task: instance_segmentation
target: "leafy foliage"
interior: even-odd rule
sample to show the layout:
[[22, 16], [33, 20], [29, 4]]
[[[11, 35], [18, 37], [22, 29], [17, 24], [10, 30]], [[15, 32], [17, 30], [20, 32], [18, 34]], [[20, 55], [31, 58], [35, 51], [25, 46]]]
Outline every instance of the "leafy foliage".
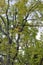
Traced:
[[1, 57], [0, 58], [3, 58], [0, 60], [0, 64], [9, 65], [43, 65], [43, 39], [42, 35], [39, 41], [36, 37], [38, 32], [38, 30], [42, 24], [43, 22], [42, 23], [43, 19], [43, 2], [40, 0], [41, 1], [37, 0], [31, 0], [33, 1], [27, 0], [15, 0], [17, 1], [13, 0], [4, 0], [2, 1], [0, 0], [0, 55]]

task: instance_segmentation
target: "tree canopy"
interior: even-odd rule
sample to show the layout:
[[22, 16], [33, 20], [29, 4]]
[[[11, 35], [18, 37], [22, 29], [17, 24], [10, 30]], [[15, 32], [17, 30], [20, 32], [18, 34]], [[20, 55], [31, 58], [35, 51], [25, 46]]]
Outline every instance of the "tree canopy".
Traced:
[[39, 41], [36, 37], [39, 30], [39, 28], [42, 28], [43, 26], [43, 0], [1, 0], [3, 1], [0, 0], [0, 65], [43, 65], [43, 32], [41, 32], [41, 35]]

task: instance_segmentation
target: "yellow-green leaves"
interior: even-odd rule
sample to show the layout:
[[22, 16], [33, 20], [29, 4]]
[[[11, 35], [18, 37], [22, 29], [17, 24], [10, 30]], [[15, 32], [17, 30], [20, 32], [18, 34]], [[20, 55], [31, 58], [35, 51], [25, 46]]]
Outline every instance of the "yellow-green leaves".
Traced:
[[3, 8], [5, 4], [5, 0], [0, 0], [0, 7], [2, 7]]
[[24, 2], [19, 2], [17, 6], [19, 12], [17, 13], [20, 15], [25, 15], [26, 13], [26, 9], [27, 11], [26, 7], [26, 3], [25, 5]]
[[15, 4], [15, 0], [7, 0], [7, 3], [6, 0], [1, 0], [3, 1], [0, 0], [0, 54], [3, 53], [1, 54], [6, 54], [6, 58], [4, 55], [4, 59], [3, 59], [5, 64], [3, 65], [13, 65], [11, 64], [18, 65], [40, 65], [40, 59], [43, 58], [43, 38], [41, 39], [40, 37], [39, 41], [36, 37], [37, 34], [39, 30], [39, 27], [42, 28], [40, 27], [41, 23], [40, 24], [41, 20], [40, 22], [41, 19], [43, 22], [43, 13], [42, 15], [43, 11], [43, 3], [35, 0], [17, 0]]
[[21, 21], [22, 21], [22, 20], [26, 14], [27, 10], [26, 4], [27, 2], [26, 1], [28, 0], [24, 1], [26, 0], [23, 0], [19, 1], [16, 5], [16, 6], [18, 10], [18, 20]]

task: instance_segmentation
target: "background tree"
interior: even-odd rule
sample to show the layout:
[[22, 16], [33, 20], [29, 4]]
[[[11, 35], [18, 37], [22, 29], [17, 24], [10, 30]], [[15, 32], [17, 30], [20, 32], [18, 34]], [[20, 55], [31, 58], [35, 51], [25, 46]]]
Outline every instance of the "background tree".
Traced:
[[43, 41], [40, 40], [42, 39], [38, 40], [37, 40], [36, 36], [38, 32], [39, 27], [42, 27], [43, 25], [42, 26], [43, 22], [42, 23], [43, 19], [43, 2], [40, 0], [30, 0], [32, 1], [28, 0], [15, 0], [17, 1], [13, 0], [4, 0], [2, 1], [0, 0], [0, 4], [1, 2], [0, 7], [0, 55], [2, 56], [3, 60], [4, 63], [1, 65], [5, 64], [3, 65], [43, 65]]

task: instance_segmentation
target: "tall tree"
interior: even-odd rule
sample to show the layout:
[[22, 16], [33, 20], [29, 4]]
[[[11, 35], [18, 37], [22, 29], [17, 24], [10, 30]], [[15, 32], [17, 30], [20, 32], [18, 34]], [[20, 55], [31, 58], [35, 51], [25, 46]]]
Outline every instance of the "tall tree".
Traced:
[[42, 27], [43, 25], [42, 26], [43, 21], [42, 23], [43, 19], [43, 1], [39, 0], [15, 0], [17, 1], [13, 0], [4, 0], [2, 1], [0, 0], [0, 4], [1, 2], [0, 7], [0, 55], [2, 58], [4, 63], [1, 64], [4, 65], [2, 64], [7, 65], [42, 65], [43, 63], [43, 52], [42, 48], [43, 50], [42, 44], [43, 46], [41, 39], [39, 40], [37, 40], [36, 36], [38, 32], [39, 27]]

